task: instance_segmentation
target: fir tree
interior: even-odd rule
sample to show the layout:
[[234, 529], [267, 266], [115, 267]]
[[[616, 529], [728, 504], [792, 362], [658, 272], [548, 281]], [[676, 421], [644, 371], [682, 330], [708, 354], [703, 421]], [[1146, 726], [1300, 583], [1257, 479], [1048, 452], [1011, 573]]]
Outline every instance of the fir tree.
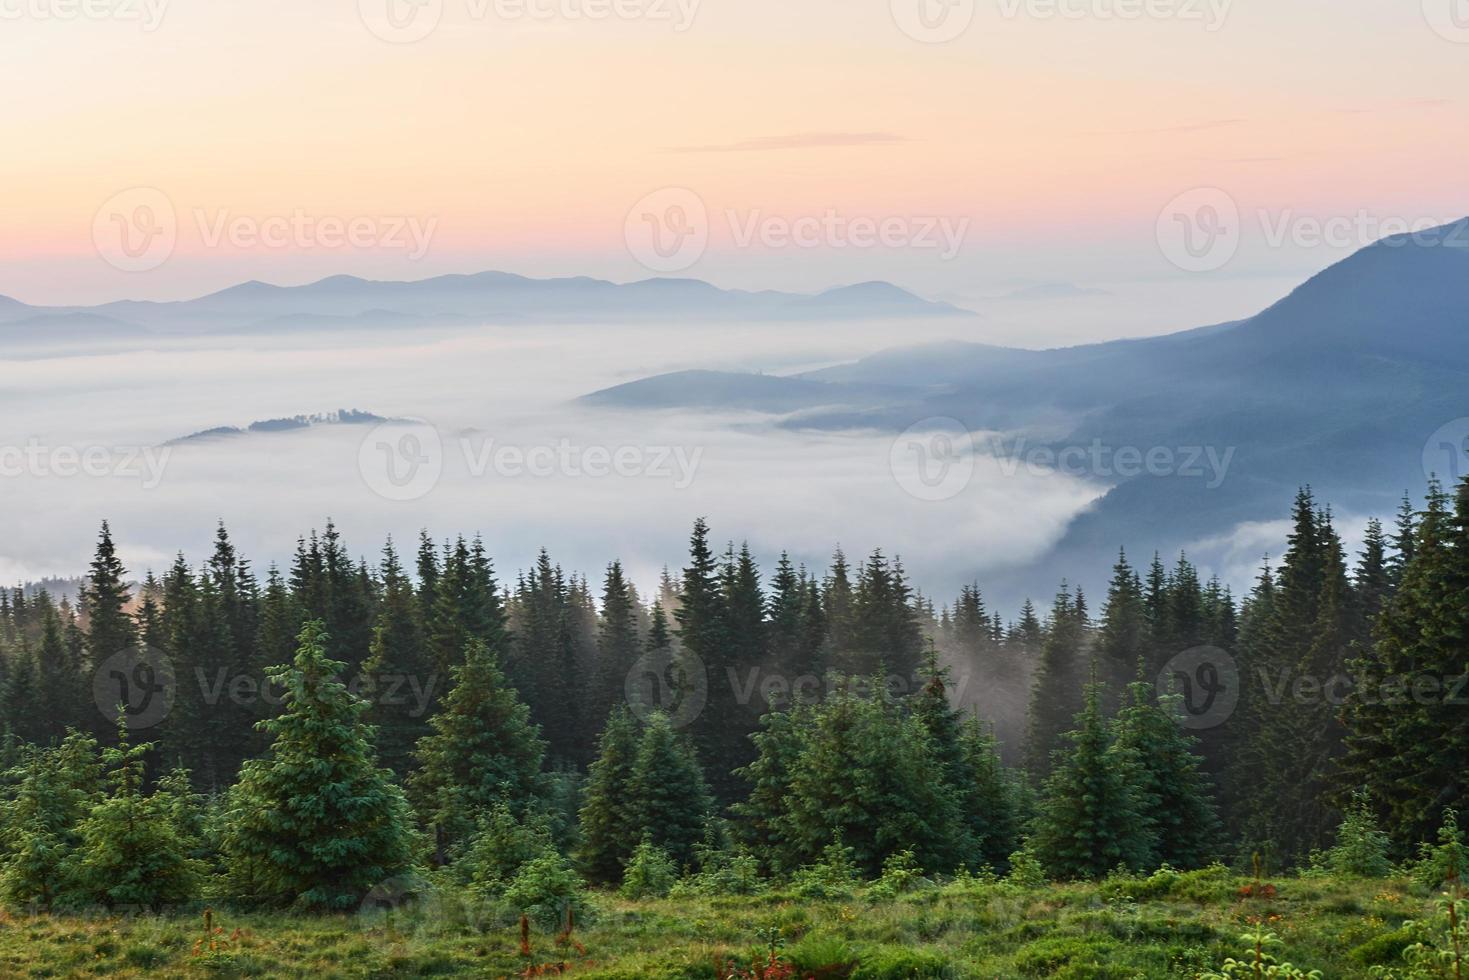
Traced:
[[1116, 720], [1115, 753], [1129, 756], [1130, 770], [1136, 772], [1136, 800], [1153, 846], [1153, 864], [1164, 863], [1181, 870], [1203, 867], [1217, 856], [1220, 828], [1212, 787], [1201, 769], [1202, 760], [1196, 752], [1196, 741], [1178, 723], [1176, 703], [1158, 701], [1153, 685], [1138, 681], [1130, 686], [1128, 699]]
[[155, 747], [148, 743], [130, 747], [125, 713], [119, 718], [118, 747], [103, 750], [103, 762], [109, 768], [110, 793], [92, 808], [77, 830], [80, 842], [67, 868], [76, 900], [112, 907], [155, 908], [164, 903], [180, 903], [196, 896], [206, 870], [203, 863], [189, 854], [196, 843], [183, 837], [172, 809], [174, 802], [166, 792], [144, 795], [144, 756]]
[[[590, 881], [606, 884], [620, 882], [623, 868], [638, 843], [641, 818], [636, 811], [631, 795], [631, 781], [638, 755], [638, 731], [632, 716], [625, 706], [619, 704], [610, 713], [599, 741], [598, 756], [589, 771], [580, 812], [580, 846], [578, 850], [579, 863]], [[654, 623], [661, 622], [661, 608]]]
[[1050, 874], [1059, 879], [1098, 878], [1120, 866], [1140, 870], [1148, 864], [1154, 845], [1136, 788], [1139, 774], [1130, 753], [1116, 751], [1108, 726], [1102, 714], [1100, 686], [1094, 683], [1087, 686], [1084, 707], [1076, 719], [1076, 729], [1068, 734], [1069, 750], [1059, 750], [1045, 786], [1032, 844]]
[[415, 589], [404, 574], [390, 539], [384, 550], [381, 570], [382, 597], [367, 661], [363, 665], [366, 695], [372, 705], [367, 717], [378, 731], [378, 753], [383, 763], [401, 776], [410, 770], [414, 745], [428, 732], [428, 716], [433, 705], [425, 701], [438, 699], [439, 678], [433, 670], [423, 643], [423, 631]]
[[270, 676], [285, 692], [282, 714], [260, 723], [273, 738], [267, 756], [247, 762], [231, 795], [225, 850], [236, 883], [249, 890], [243, 897], [304, 908], [337, 910], [356, 907], [371, 888], [411, 866], [415, 846], [407, 800], [393, 782], [391, 771], [377, 767], [371, 744], [371, 731], [360, 718], [367, 706], [335, 678], [346, 666], [327, 657], [325, 627], [317, 620], [304, 626], [294, 664], [273, 669]]
[[476, 820], [491, 807], [502, 803], [521, 813], [539, 801], [546, 789], [541, 769], [546, 747], [529, 718], [529, 710], [509, 687], [495, 657], [483, 641], [471, 640], [461, 663], [452, 668], [453, 683], [441, 710], [429, 721], [433, 731], [419, 742], [415, 752], [418, 768], [409, 779], [410, 795], [422, 820], [434, 830], [440, 862], [472, 834]]
[[692, 864], [696, 847], [703, 839], [707, 822], [714, 808], [693, 745], [674, 728], [665, 714], [656, 711], [647, 719], [628, 783], [628, 793], [638, 832], [633, 848], [645, 838], [668, 854], [679, 867]]

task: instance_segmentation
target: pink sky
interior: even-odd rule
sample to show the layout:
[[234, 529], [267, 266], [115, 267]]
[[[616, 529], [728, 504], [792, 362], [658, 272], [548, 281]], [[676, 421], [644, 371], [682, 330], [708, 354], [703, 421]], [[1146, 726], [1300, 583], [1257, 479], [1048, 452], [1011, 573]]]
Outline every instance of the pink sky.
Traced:
[[[708, 248], [683, 273], [730, 286], [810, 289], [875, 277], [962, 300], [1028, 281], [1143, 283], [1186, 276], [1159, 252], [1154, 229], [1167, 202], [1195, 187], [1221, 188], [1241, 209], [1244, 240], [1236, 259], [1189, 282], [1289, 280], [1341, 257], [1383, 221], [1449, 220], [1469, 213], [1468, 32], [1446, 16], [1454, 0], [1233, 0], [992, 0], [949, 8], [935, 0], [618, 0], [422, 0], [433, 29], [411, 44], [383, 40], [385, 0], [171, 0], [96, 0], [93, 16], [65, 17], [77, 0], [8, 0], [0, 9], [0, 90], [7, 148], [0, 156], [0, 294], [39, 304], [188, 296], [254, 277], [291, 283], [340, 272], [402, 279], [492, 267], [532, 275], [590, 274], [625, 280], [653, 274], [627, 247], [628, 209], [658, 188], [691, 188], [708, 210]], [[176, 243], [157, 267], [128, 273], [104, 261], [95, 239], [99, 208], [132, 187], [159, 191], [173, 207]], [[908, 244], [868, 247], [824, 239], [808, 247], [741, 241], [735, 231], [835, 214], [847, 222], [946, 220], [966, 230], [956, 255]], [[378, 233], [353, 247], [294, 231], [270, 245], [248, 235], [296, 217], [312, 225], [369, 221]], [[1311, 218], [1351, 223], [1347, 241], [1313, 245], [1296, 227]], [[422, 254], [383, 240], [395, 221], [433, 228]], [[932, 30], [913, 16], [928, 3]]]

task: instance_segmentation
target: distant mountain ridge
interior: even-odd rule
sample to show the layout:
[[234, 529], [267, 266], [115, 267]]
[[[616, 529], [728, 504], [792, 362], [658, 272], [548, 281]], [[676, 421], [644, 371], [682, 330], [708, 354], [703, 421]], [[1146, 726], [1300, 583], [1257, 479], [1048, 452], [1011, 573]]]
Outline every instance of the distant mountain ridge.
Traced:
[[[1344, 512], [1390, 514], [1403, 490], [1420, 492], [1426, 479], [1425, 444], [1441, 427], [1462, 419], [1469, 436], [1469, 218], [1432, 232], [1383, 240], [1324, 270], [1254, 317], [1164, 336], [1036, 352], [958, 342], [888, 350], [849, 364], [781, 379], [705, 371], [695, 385], [685, 373], [649, 378], [593, 393], [585, 400], [603, 407], [763, 411], [787, 428], [900, 431], [930, 419], [956, 418], [972, 431], [1004, 431], [1009, 449], [1089, 446], [1234, 450], [1227, 477], [1217, 488], [1172, 474], [1097, 480], [1110, 488], [1096, 505], [1074, 521], [1042, 575], [1054, 568], [1079, 569], [1102, 581], [1119, 545], [1174, 551], [1253, 521], [1273, 521], [1285, 513], [1295, 488], [1307, 483]], [[1456, 481], [1469, 450], [1443, 462], [1438, 475]], [[1055, 585], [1041, 578], [1024, 585], [1029, 592]], [[689, 393], [681, 403], [669, 395], [682, 389]]]
[[250, 281], [190, 300], [167, 302], [125, 300], [88, 307], [37, 307], [0, 296], [0, 340], [39, 330], [80, 337], [270, 332], [284, 329], [397, 328], [407, 325], [456, 326], [493, 322], [577, 322], [675, 319], [705, 322], [740, 321], [822, 321], [853, 318], [972, 317], [977, 315], [950, 304], [926, 300], [887, 282], [871, 282], [833, 288], [817, 294], [722, 289], [697, 279], [655, 278], [621, 284], [587, 277], [537, 279], [501, 272], [486, 272], [469, 275], [447, 275], [413, 281], [371, 280], [341, 275], [294, 287]]

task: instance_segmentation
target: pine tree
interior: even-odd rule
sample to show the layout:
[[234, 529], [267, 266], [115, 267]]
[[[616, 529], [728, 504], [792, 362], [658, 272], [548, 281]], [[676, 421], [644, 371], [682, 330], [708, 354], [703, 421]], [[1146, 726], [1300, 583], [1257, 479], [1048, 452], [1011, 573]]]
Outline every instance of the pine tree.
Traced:
[[100, 772], [96, 741], [89, 737], [72, 731], [58, 748], [30, 749], [16, 797], [7, 814], [8, 833], [2, 850], [9, 853], [0, 864], [0, 899], [14, 906], [48, 908], [67, 895], [71, 877], [70, 866], [74, 852], [81, 842], [76, 830], [101, 793]]
[[1110, 685], [1118, 687], [1136, 675], [1145, 662], [1152, 641], [1148, 631], [1148, 610], [1140, 580], [1127, 561], [1125, 553], [1121, 551], [1114, 567], [1098, 639], [1098, 653], [1103, 672]]
[[1032, 686], [1028, 720], [1027, 765], [1031, 773], [1039, 778], [1048, 772], [1053, 754], [1083, 703], [1085, 688], [1086, 629], [1068, 588], [1064, 582], [1055, 600]]
[[[880, 678], [846, 683], [801, 717], [810, 723], [800, 740], [799, 754], [789, 765], [789, 783], [780, 824], [780, 861], [787, 867], [816, 862], [837, 835], [851, 850], [856, 865], [870, 876], [879, 874], [885, 861], [899, 850], [910, 849], [921, 867], [932, 872], [954, 870], [954, 842], [962, 837], [956, 796], [947, 782], [934, 745], [922, 722], [888, 697]], [[781, 750], [780, 743], [765, 739], [760, 747]], [[756, 775], [764, 760], [750, 770]], [[862, 686], [872, 693], [853, 691]], [[779, 772], [780, 764], [766, 768]]]
[[976, 723], [967, 723], [961, 713], [950, 705], [947, 688], [948, 670], [938, 665], [937, 653], [931, 646], [923, 670], [926, 683], [910, 701], [910, 710], [923, 727], [956, 808], [955, 818], [960, 831], [951, 841], [952, 851], [943, 858], [950, 867], [997, 865], [1015, 848], [1016, 817], [998, 761], [997, 748]]
[[[578, 853], [579, 863], [589, 880], [605, 884], [619, 882], [625, 865], [640, 839], [641, 819], [634, 806], [631, 794], [631, 781], [638, 755], [638, 731], [632, 716], [625, 706], [617, 705], [610, 714], [600, 738], [598, 756], [589, 771], [580, 812], [580, 829], [581, 841]], [[661, 622], [661, 608], [655, 622]]]
[[1135, 787], [1142, 820], [1153, 843], [1152, 862], [1183, 869], [1203, 867], [1216, 857], [1220, 840], [1220, 828], [1212, 785], [1201, 770], [1202, 760], [1196, 751], [1196, 741], [1178, 723], [1176, 703], [1158, 701], [1154, 687], [1142, 681], [1130, 685], [1128, 700], [1116, 720], [1115, 751], [1128, 757], [1137, 777]]
[[428, 716], [438, 696], [439, 679], [433, 670], [423, 643], [423, 629], [415, 590], [404, 573], [390, 539], [385, 546], [381, 569], [382, 595], [367, 662], [363, 664], [364, 693], [372, 704], [367, 717], [378, 731], [378, 753], [382, 762], [401, 776], [411, 768], [414, 745], [429, 731]]
[[432, 733], [420, 740], [414, 754], [419, 767], [409, 779], [410, 796], [421, 819], [434, 831], [440, 863], [471, 835], [477, 819], [495, 805], [504, 804], [521, 814], [537, 803], [547, 789], [541, 769], [547, 747], [530, 721], [529, 709], [521, 703], [500, 669], [497, 658], [481, 640], [471, 640], [461, 663], [452, 668], [453, 683], [441, 709], [430, 721]]
[[628, 794], [638, 830], [632, 849], [645, 838], [663, 850], [680, 867], [692, 865], [695, 848], [703, 839], [707, 822], [713, 811], [713, 800], [706, 785], [698, 758], [690, 741], [674, 729], [667, 715], [656, 711], [646, 721], [628, 784]]
[[1342, 783], [1349, 788], [1364, 787], [1400, 849], [1430, 838], [1445, 807], [1462, 810], [1469, 798], [1462, 760], [1469, 751], [1469, 729], [1464, 720], [1465, 637], [1469, 635], [1469, 479], [1459, 486], [1453, 508], [1438, 482], [1431, 483], [1425, 509], [1416, 522], [1415, 535], [1397, 592], [1377, 619], [1374, 646], [1354, 663], [1359, 682], [1345, 705], [1344, 716], [1348, 729]]
[[335, 678], [347, 665], [327, 658], [324, 624], [315, 620], [304, 626], [293, 665], [272, 669], [271, 678], [285, 690], [284, 710], [276, 717], [260, 723], [273, 738], [267, 756], [247, 762], [231, 795], [225, 846], [227, 861], [244, 898], [314, 909], [354, 908], [372, 887], [411, 866], [415, 847], [409, 808], [390, 771], [378, 767], [371, 746], [371, 731], [360, 718], [367, 706]]
[[1117, 752], [1102, 712], [1100, 686], [1094, 683], [1087, 686], [1084, 708], [1076, 719], [1076, 729], [1066, 736], [1071, 748], [1059, 750], [1044, 790], [1032, 845], [1050, 874], [1058, 879], [1099, 878], [1121, 865], [1138, 871], [1148, 865], [1153, 846], [1136, 787], [1138, 779], [1137, 766], [1128, 753]]
[[679, 607], [676, 612], [678, 638], [684, 652], [689, 655], [691, 669], [705, 671], [709, 693], [704, 708], [693, 721], [690, 731], [701, 759], [706, 764], [708, 780], [716, 795], [722, 802], [731, 802], [737, 796], [738, 786], [731, 774], [732, 767], [725, 767], [728, 734], [734, 727], [735, 709], [734, 694], [727, 675], [728, 622], [726, 597], [723, 592], [718, 563], [710, 547], [708, 524], [701, 518], [695, 522], [690, 539], [690, 561], [683, 573]]
[[601, 616], [597, 633], [597, 660], [595, 682], [587, 707], [588, 718], [604, 722], [612, 708], [624, 699], [626, 681], [642, 653], [642, 645], [639, 635], [639, 620], [635, 594], [624, 574], [620, 563], [615, 561], [608, 565], [603, 590]]
[[103, 763], [109, 767], [110, 793], [92, 808], [77, 830], [80, 842], [68, 867], [71, 887], [78, 901], [116, 907], [152, 909], [166, 903], [179, 903], [197, 896], [205, 870], [204, 863], [189, 855], [194, 843], [182, 837], [172, 811], [173, 800], [165, 793], [144, 794], [144, 757], [155, 747], [148, 743], [130, 747], [125, 713], [119, 720], [118, 747], [103, 750]]
[[103, 521], [96, 551], [82, 594], [82, 602], [88, 625], [87, 636], [87, 649], [94, 663], [99, 663], [116, 653], [130, 649], [137, 644], [136, 627], [126, 608], [131, 596], [125, 580], [126, 572], [117, 556], [108, 523]]

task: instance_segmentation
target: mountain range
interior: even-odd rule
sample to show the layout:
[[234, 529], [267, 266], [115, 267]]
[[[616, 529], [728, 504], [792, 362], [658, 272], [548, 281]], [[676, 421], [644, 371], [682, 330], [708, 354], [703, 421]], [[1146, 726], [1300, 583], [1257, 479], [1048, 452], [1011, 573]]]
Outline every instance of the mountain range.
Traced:
[[1221, 481], [1171, 473], [1089, 474], [1107, 489], [1097, 504], [1072, 522], [1059, 546], [1031, 575], [1012, 582], [1016, 595], [1054, 587], [1058, 572], [1102, 581], [1120, 546], [1166, 554], [1229, 535], [1242, 524], [1282, 519], [1298, 486], [1310, 484], [1319, 500], [1347, 513], [1390, 516], [1406, 489], [1420, 496], [1430, 469], [1448, 482], [1463, 477], [1469, 447], [1469, 218], [1433, 232], [1383, 239], [1309, 279], [1280, 301], [1251, 318], [1153, 338], [1035, 351], [956, 342], [888, 350], [853, 363], [788, 377], [701, 371], [655, 376], [587, 395], [590, 404], [623, 408], [768, 411], [774, 425], [797, 429], [902, 431], [940, 419], [956, 419], [970, 432], [999, 433], [995, 447], [1012, 458], [1034, 450], [1167, 450], [1180, 465], [1187, 451], [1211, 449], [1229, 465]]
[[974, 317], [973, 313], [945, 303], [931, 302], [885, 282], [858, 283], [813, 294], [722, 289], [696, 279], [655, 278], [623, 284], [588, 277], [535, 279], [496, 271], [469, 275], [448, 275], [416, 281], [379, 281], [339, 275], [305, 285], [283, 286], [252, 281], [190, 300], [161, 302], [127, 300], [88, 307], [40, 307], [0, 296], [0, 340], [123, 339], [219, 333], [269, 333], [274, 331], [476, 325], [482, 323], [655, 320], [713, 321], [792, 321], [903, 317]]

